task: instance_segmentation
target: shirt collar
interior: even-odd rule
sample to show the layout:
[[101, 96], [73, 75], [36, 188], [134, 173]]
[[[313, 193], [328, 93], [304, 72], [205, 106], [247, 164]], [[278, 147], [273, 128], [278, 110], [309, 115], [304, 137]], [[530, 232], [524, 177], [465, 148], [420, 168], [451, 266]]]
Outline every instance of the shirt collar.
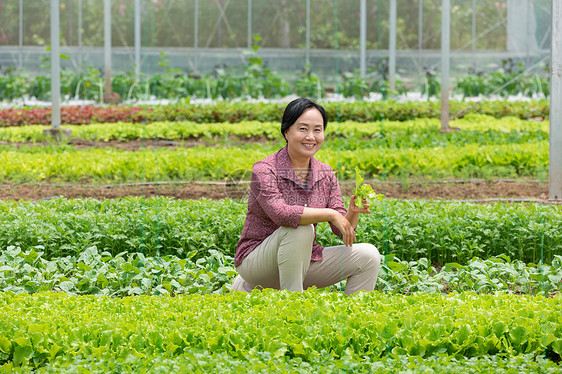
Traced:
[[[297, 177], [293, 169], [291, 164], [290, 159], [288, 152], [288, 147], [287, 145], [277, 152], [276, 165], [277, 169], [279, 173], [279, 176], [292, 181], [296, 184], [301, 185], [301, 181]], [[326, 173], [321, 166], [322, 164], [312, 156], [310, 160], [310, 170], [307, 183], [307, 188], [311, 188], [314, 184], [325, 177]]]

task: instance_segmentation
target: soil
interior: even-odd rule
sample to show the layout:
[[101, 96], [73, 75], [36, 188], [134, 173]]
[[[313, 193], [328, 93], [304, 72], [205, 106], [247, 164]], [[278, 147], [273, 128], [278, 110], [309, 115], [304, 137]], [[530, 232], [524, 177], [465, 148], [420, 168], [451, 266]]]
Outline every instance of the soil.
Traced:
[[[79, 185], [46, 185], [36, 184], [4, 185], [0, 186], [0, 200], [25, 200], [34, 201], [50, 199], [55, 197], [78, 198], [112, 199], [128, 196], [140, 196], [144, 197], [161, 196], [173, 197], [179, 199], [199, 199], [243, 198], [247, 197], [249, 184], [245, 182], [238, 184], [193, 182], [181, 184], [138, 184], [107, 186]], [[404, 199], [475, 200], [479, 202], [485, 202], [497, 199], [517, 201], [546, 201], [548, 197], [548, 184], [533, 182], [488, 182], [484, 181], [468, 182], [454, 182], [450, 181], [446, 183], [418, 183], [410, 182], [409, 186], [396, 183], [371, 183], [376, 192], [384, 194], [386, 198]], [[342, 184], [342, 192], [344, 196], [349, 196], [354, 188], [353, 184]]]

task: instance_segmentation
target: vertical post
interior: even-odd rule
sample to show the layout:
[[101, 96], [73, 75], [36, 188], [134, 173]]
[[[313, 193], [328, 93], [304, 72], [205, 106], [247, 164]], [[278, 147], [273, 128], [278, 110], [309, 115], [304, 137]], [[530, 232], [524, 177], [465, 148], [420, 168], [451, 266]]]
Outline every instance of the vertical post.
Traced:
[[223, 12], [221, 3], [217, 1], [216, 3], [217, 5], [218, 15], [217, 34], [217, 46], [218, 48], [222, 48], [223, 43], [222, 42], [222, 28], [223, 20], [222, 16]]
[[306, 0], [306, 36], [305, 57], [305, 65], [307, 70], [309, 69], [310, 65], [310, 0]]
[[382, 23], [382, 16], [381, 18], [382, 10], [382, 5], [381, 0], [377, 0], [377, 46], [380, 51], [382, 48], [382, 31], [381, 27]]
[[248, 22], [247, 41], [247, 45], [248, 49], [250, 49], [252, 45], [252, 0], [248, 0]]
[[60, 9], [59, 0], [51, 0], [50, 4], [51, 6], [51, 18], [50, 22], [51, 30], [50, 29], [51, 37], [51, 97], [52, 111], [51, 124], [52, 130], [57, 131], [60, 129], [61, 118], [60, 113], [60, 37], [59, 33], [60, 27]]
[[83, 58], [82, 57], [82, 27], [83, 29], [82, 22], [82, 0], [78, 0], [78, 52], [78, 59], [80, 70], [82, 69]]
[[376, 12], [376, 16], [377, 22], [376, 20], [377, 28], [377, 46], [379, 50], [382, 50], [382, 35], [381, 26], [382, 22], [381, 18], [382, 10], [382, 5], [381, 0], [377, 0]]
[[450, 0], [442, 0], [442, 16], [441, 39], [441, 124], [442, 130], [448, 131], [449, 127], [449, 91], [450, 47]]
[[310, 21], [310, 0], [306, 0], [306, 36], [305, 57], [305, 65], [307, 70], [309, 69], [310, 61], [310, 26], [311, 28]]
[[104, 65], [105, 75], [104, 73], [105, 81], [105, 95], [109, 98], [111, 91], [111, 43], [112, 45], [111, 36], [111, 0], [104, 0]]
[[22, 69], [23, 67], [23, 0], [20, 0], [19, 3], [19, 48], [18, 53], [19, 51], [18, 62], [18, 69]]
[[475, 56], [476, 46], [475, 48], [476, 38], [476, 0], [472, 0], [472, 62], [473, 66], [476, 66]]
[[530, 36], [531, 32], [530, 21], [531, 5], [530, 0], [525, 0], [526, 2], [526, 29], [525, 36], [526, 34], [525, 43], [526, 56], [528, 60], [530, 56]]
[[552, 1], [552, 25], [551, 48], [551, 80], [550, 103], [550, 137], [549, 160], [549, 199], [558, 201], [562, 200], [562, 102], [562, 4], [560, 1]]
[[140, 77], [141, 69], [141, 4], [140, 0], [135, 0], [134, 21], [134, 40], [135, 48], [134, 46], [135, 52], [135, 74], [137, 81]]
[[423, 48], [423, 0], [417, 0], [419, 1], [418, 18], [418, 52], [419, 62], [421, 65], [421, 56]]
[[396, 24], [397, 18], [397, 7], [396, 0], [390, 0], [390, 26], [389, 49], [389, 91], [395, 91], [396, 59], [396, 38], [397, 28]]
[[71, 46], [74, 45], [74, 39], [73, 18], [73, 1], [69, 1], [68, 4], [68, 10], [67, 14], [69, 15], [68, 18], [68, 34], [67, 45]]
[[199, 5], [199, 0], [194, 0], [194, 49], [196, 50], [198, 47], [198, 25]]
[[367, 14], [366, 5], [366, 0], [361, 0], [360, 5], [360, 75], [365, 78], [366, 74], [366, 39], [367, 19], [366, 12]]

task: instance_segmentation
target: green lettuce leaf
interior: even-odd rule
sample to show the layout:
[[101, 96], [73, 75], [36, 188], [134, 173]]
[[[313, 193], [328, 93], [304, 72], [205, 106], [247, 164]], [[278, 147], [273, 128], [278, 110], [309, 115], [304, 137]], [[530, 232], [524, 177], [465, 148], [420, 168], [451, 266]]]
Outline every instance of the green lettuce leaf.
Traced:
[[356, 197], [355, 203], [358, 208], [363, 209], [363, 199], [365, 199], [369, 202], [374, 199], [381, 201], [385, 195], [381, 194], [377, 194], [369, 184], [363, 184], [364, 180], [359, 169], [356, 167], [356, 187], [353, 193]]

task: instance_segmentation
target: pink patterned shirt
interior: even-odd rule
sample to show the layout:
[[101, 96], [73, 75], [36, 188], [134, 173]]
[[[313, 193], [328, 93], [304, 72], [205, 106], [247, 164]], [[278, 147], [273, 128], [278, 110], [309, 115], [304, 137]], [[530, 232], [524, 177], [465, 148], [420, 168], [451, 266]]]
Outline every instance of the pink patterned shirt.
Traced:
[[[247, 255], [264, 240], [281, 226], [297, 228], [304, 207], [321, 208], [331, 208], [345, 215], [347, 211], [344, 205], [338, 181], [331, 167], [311, 157], [309, 174], [305, 189], [294, 172], [291, 165], [287, 146], [253, 165], [252, 176], [246, 219], [242, 233], [236, 249], [235, 260], [235, 266], [239, 266]], [[311, 259], [313, 261], [321, 260], [323, 247], [318, 244], [315, 237]], [[341, 236], [339, 229], [330, 223], [334, 235]]]

